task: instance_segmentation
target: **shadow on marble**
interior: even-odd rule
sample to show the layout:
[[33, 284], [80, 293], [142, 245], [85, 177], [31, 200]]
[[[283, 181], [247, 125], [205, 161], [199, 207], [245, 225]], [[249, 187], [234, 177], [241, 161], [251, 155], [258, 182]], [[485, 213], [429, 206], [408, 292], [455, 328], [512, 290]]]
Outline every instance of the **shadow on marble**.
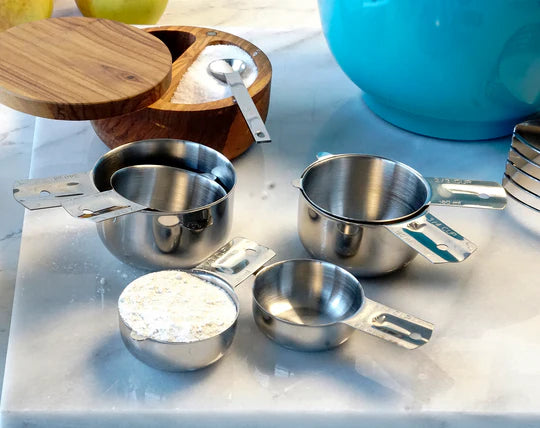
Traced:
[[508, 205], [506, 211], [506, 216], [508, 221], [511, 222], [511, 228], [516, 228], [516, 231], [519, 231], [519, 235], [531, 240], [533, 242], [540, 242], [540, 224], [538, 221], [540, 214], [532, 209], [523, 205], [516, 200], [509, 196], [508, 201]]
[[[318, 378], [323, 386], [339, 383], [342, 390], [347, 391], [352, 400], [372, 400], [377, 402], [380, 407], [385, 407], [385, 403], [406, 402], [407, 409], [420, 408], [422, 403], [429, 402], [431, 395], [452, 388], [453, 381], [427, 354], [420, 351], [406, 351], [357, 331], [345, 344], [331, 350], [318, 352], [301, 352], [284, 348], [276, 344], [259, 332], [252, 319], [239, 319], [240, 327], [232, 347], [232, 352], [245, 359], [249, 370], [261, 385], [272, 390], [275, 397], [289, 394], [293, 388], [303, 389], [303, 379]], [[401, 363], [396, 366], [395, 361], [396, 354], [400, 355]]]
[[219, 368], [220, 362], [203, 369], [191, 372], [176, 373], [161, 371], [146, 365], [131, 355], [124, 345], [119, 332], [104, 338], [99, 342], [89, 358], [90, 375], [94, 377], [97, 382], [96, 387], [99, 391], [101, 396], [117, 399], [122, 402], [144, 402], [148, 404], [166, 399], [181, 392], [185, 393], [192, 389], [196, 388], [198, 383], [202, 382]]

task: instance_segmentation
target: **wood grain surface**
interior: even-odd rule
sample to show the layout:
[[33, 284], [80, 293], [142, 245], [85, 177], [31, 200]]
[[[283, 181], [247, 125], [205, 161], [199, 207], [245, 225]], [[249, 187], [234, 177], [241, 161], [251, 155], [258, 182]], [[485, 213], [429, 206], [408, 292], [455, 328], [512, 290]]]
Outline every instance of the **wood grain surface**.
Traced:
[[207, 28], [182, 26], [149, 28], [145, 30], [160, 39], [169, 47], [173, 57], [172, 80], [170, 87], [161, 98], [147, 108], [123, 116], [93, 121], [94, 128], [99, 137], [111, 148], [133, 141], [156, 138], [172, 138], [183, 139], [200, 143], [216, 149], [231, 159], [236, 157], [248, 149], [254, 140], [233, 97], [200, 104], [172, 104], [170, 100], [184, 73], [206, 46], [218, 44], [229, 44], [237, 46], [250, 54], [257, 67], [258, 73], [255, 81], [249, 88], [249, 92], [263, 120], [267, 117], [270, 97], [270, 86], [272, 73], [270, 61], [260, 49], [246, 40], [228, 33]]
[[13, 108], [33, 115], [56, 119], [87, 120], [115, 116], [138, 110], [158, 100], [170, 85], [172, 60], [170, 51], [159, 39], [140, 29], [114, 21], [79, 17], [54, 18], [23, 24], [0, 33], [0, 102]]

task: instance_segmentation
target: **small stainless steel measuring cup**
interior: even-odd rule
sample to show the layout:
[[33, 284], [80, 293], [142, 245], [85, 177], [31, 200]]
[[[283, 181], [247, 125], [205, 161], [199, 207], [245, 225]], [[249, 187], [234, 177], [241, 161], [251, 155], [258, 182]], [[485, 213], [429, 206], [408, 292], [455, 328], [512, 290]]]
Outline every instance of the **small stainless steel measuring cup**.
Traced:
[[408, 349], [414, 349], [427, 343], [432, 336], [433, 324], [365, 298], [362, 286], [354, 276], [343, 268], [327, 262], [308, 259], [294, 259], [279, 262], [264, 268], [257, 274], [253, 287], [253, 313], [255, 321], [260, 330], [271, 339], [283, 346], [294, 350], [307, 351], [317, 351], [330, 349], [344, 343], [357, 329]]
[[146, 209], [168, 213], [179, 212], [188, 213], [206, 209], [211, 204], [224, 197], [227, 193], [212, 177], [177, 168], [159, 165], [138, 165], [121, 168], [111, 176], [111, 184], [112, 190], [71, 198], [63, 202], [64, 209], [74, 217], [87, 218], [99, 222]]
[[337, 264], [360, 276], [374, 276], [394, 271], [406, 265], [419, 253], [433, 263], [461, 262], [476, 250], [476, 246], [430, 213], [428, 208], [430, 204], [450, 206], [501, 209], [506, 205], [506, 194], [500, 184], [493, 182], [440, 178], [426, 178], [407, 165], [381, 157], [359, 154], [325, 155], [307, 167], [300, 178], [293, 183], [301, 191], [298, 214], [298, 234], [305, 248], [313, 257]]
[[165, 342], [139, 336], [121, 316], [119, 310], [119, 322], [121, 337], [128, 350], [138, 359], [148, 365], [164, 371], [193, 371], [210, 365], [222, 358], [230, 346], [234, 338], [239, 310], [239, 301], [235, 293], [234, 288], [258, 270], [275, 255], [273, 251], [252, 241], [242, 238], [235, 238], [221, 248], [201, 264], [187, 272], [220, 288], [227, 293], [236, 306], [236, 317], [233, 324], [217, 335], [206, 339], [189, 342]]

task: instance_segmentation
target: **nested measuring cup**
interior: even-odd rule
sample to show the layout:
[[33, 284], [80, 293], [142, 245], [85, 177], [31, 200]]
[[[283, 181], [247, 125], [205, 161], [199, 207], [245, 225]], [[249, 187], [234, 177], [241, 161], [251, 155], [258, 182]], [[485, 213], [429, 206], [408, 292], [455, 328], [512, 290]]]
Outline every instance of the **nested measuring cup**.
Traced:
[[91, 219], [96, 222], [100, 222], [147, 209], [167, 213], [179, 212], [192, 213], [203, 210], [226, 195], [225, 189], [209, 176], [178, 168], [160, 165], [136, 165], [118, 169], [111, 177], [111, 190], [70, 198], [62, 203], [63, 208], [70, 214], [75, 217]]
[[506, 205], [506, 194], [501, 185], [494, 182], [439, 178], [426, 178], [409, 166], [389, 159], [370, 155], [352, 154], [332, 155], [324, 154], [320, 159], [307, 167], [302, 174], [301, 178], [293, 183], [301, 192], [298, 211], [298, 234], [303, 245], [313, 257], [340, 265], [358, 276], [374, 276], [394, 271], [408, 264], [419, 253], [433, 263], [462, 262], [476, 250], [476, 245], [448, 226], [428, 211], [431, 204], [450, 206], [501, 209]]
[[253, 313], [256, 324], [265, 335], [282, 346], [295, 350], [306, 351], [318, 351], [325, 350], [342, 345], [357, 329], [408, 349], [414, 349], [427, 343], [432, 336], [433, 324], [365, 298], [361, 284], [351, 273], [340, 267], [327, 262], [309, 259], [293, 259], [276, 263], [264, 268], [257, 274], [253, 288]]
[[[178, 372], [196, 370], [209, 366], [222, 358], [232, 343], [235, 334], [237, 321], [239, 313], [239, 301], [233, 287], [240, 284], [259, 269], [275, 255], [273, 251], [252, 241], [242, 238], [234, 238], [202, 263], [193, 269], [184, 271], [219, 288], [227, 294], [234, 304], [236, 311], [233, 323], [217, 334], [200, 340], [184, 341], [165, 341], [150, 337], [141, 336], [130, 322], [122, 317], [120, 307], [123, 295], [133, 283], [129, 284], [119, 298], [119, 326], [122, 339], [128, 350], [138, 359], [148, 365], [161, 370]], [[152, 275], [159, 278], [160, 273], [172, 271], [158, 271], [144, 276]]]
[[[122, 145], [104, 154], [89, 172], [39, 179], [21, 180], [14, 183], [13, 192], [15, 199], [30, 210], [68, 206], [75, 216], [88, 216], [95, 221], [99, 237], [110, 252], [122, 261], [143, 269], [190, 268], [200, 263], [227, 242], [232, 224], [232, 212], [236, 174], [232, 163], [220, 153], [208, 147], [188, 141], [168, 139], [144, 140]], [[210, 177], [225, 190], [225, 195], [212, 203], [199, 207], [192, 206], [187, 209], [164, 211], [157, 209], [144, 209], [140, 212], [134, 201], [124, 200], [119, 203], [108, 204], [115, 209], [107, 209], [107, 205], [72, 205], [74, 197], [111, 190], [111, 177], [121, 168], [141, 165], [153, 165], [176, 168], [202, 177], [195, 182]], [[177, 191], [191, 191], [189, 187], [184, 189], [178, 186], [180, 181], [175, 179], [162, 181], [159, 176], [146, 175], [148, 182], [141, 183], [141, 189], [157, 196], [164, 187], [170, 195]], [[113, 217], [101, 221], [105, 215]], [[171, 203], [178, 200], [171, 197]], [[129, 212], [123, 216], [123, 210]]]

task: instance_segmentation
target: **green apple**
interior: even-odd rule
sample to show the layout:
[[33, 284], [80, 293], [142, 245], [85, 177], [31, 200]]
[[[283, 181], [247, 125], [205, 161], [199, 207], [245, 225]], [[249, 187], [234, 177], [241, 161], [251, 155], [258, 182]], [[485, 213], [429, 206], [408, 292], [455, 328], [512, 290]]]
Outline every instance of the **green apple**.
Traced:
[[163, 13], [167, 5], [168, 0], [75, 0], [79, 9], [84, 16], [110, 19], [130, 24], [155, 24], [159, 19]]
[[0, 31], [3, 31], [13, 26], [27, 22], [33, 21], [50, 17], [52, 13], [54, 0], [0, 0]]

